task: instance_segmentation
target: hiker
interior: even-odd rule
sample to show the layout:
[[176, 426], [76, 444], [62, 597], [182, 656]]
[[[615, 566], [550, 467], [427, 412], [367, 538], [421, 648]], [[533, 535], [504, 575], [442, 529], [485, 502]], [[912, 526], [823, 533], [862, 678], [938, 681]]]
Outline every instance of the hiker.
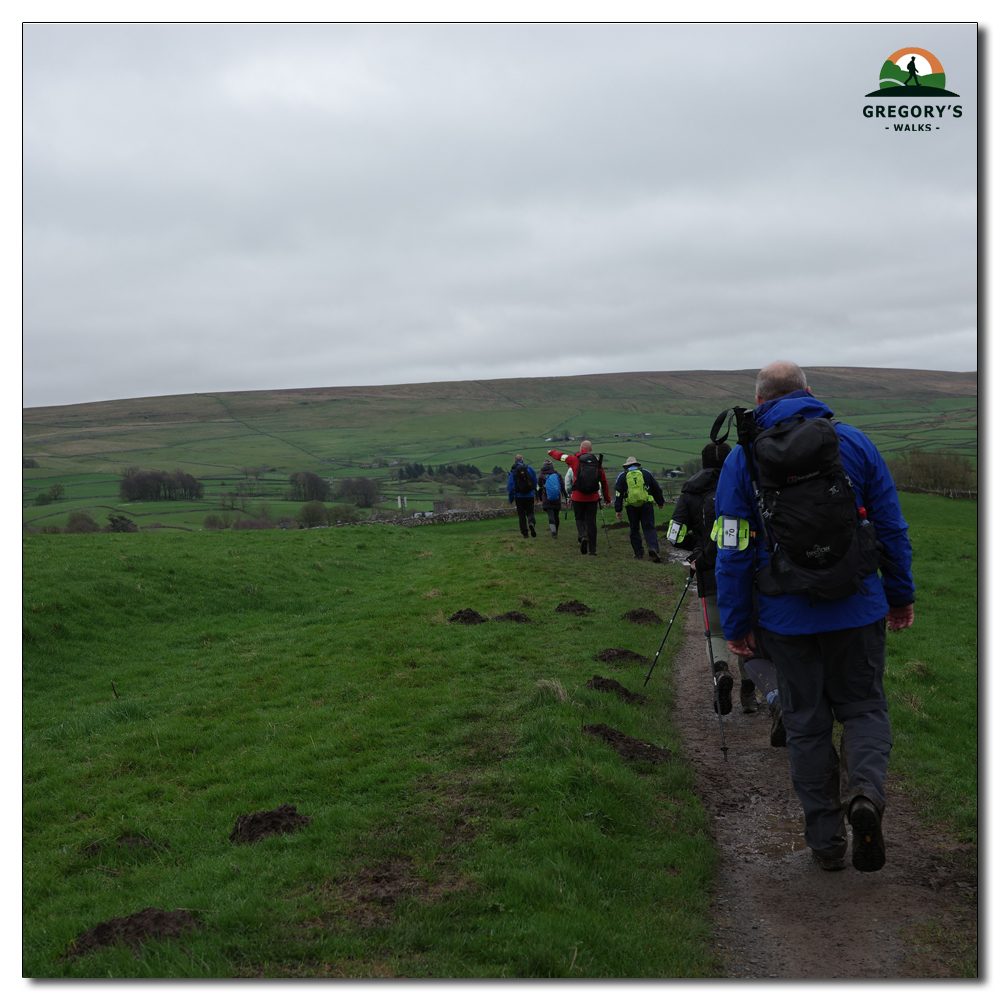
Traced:
[[560, 519], [560, 512], [566, 492], [562, 477], [555, 471], [551, 459], [546, 457], [539, 471], [538, 478], [538, 497], [541, 502], [542, 510], [546, 512], [548, 516], [551, 536], [554, 541], [557, 537]]
[[575, 455], [564, 454], [554, 449], [547, 453], [554, 459], [568, 463], [575, 476], [571, 496], [581, 554], [597, 556], [597, 511], [602, 495], [605, 503], [610, 503], [609, 489], [602, 465], [602, 458], [593, 454], [591, 441], [583, 440], [580, 446], [580, 451]]
[[643, 535], [646, 542], [650, 560], [660, 564], [658, 537], [655, 529], [654, 502], [661, 510], [664, 505], [664, 497], [661, 489], [650, 472], [642, 468], [640, 463], [631, 455], [626, 461], [615, 483], [615, 508], [617, 520], [621, 521], [623, 505], [627, 514], [630, 531], [629, 537], [633, 550], [635, 559], [643, 559]]
[[915, 85], [919, 85], [918, 74], [914, 55], [911, 55], [911, 58], [906, 68], [909, 74], [909, 75], [903, 85], [908, 86], [911, 79], [913, 80]]
[[530, 530], [531, 537], [536, 537], [534, 507], [537, 484], [536, 474], [532, 467], [526, 465], [522, 455], [516, 454], [508, 479], [508, 493], [509, 503], [514, 503], [517, 510], [520, 530], [523, 537], [527, 538]]
[[[884, 785], [891, 745], [891, 729], [883, 683], [887, 632], [909, 628], [914, 621], [910, 545], [894, 482], [878, 450], [862, 431], [832, 420], [832, 411], [812, 394], [802, 369], [790, 362], [775, 362], [760, 370], [755, 386], [756, 409], [747, 416], [740, 442], [724, 462], [716, 494], [718, 554], [716, 576], [723, 631], [733, 654], [752, 657], [755, 641], [751, 628], [754, 587], [758, 590], [760, 630], [776, 670], [794, 788], [804, 810], [806, 842], [823, 871], [846, 868], [848, 822], [852, 828], [851, 863], [859, 871], [877, 871], [886, 861], [881, 827], [886, 800]], [[843, 724], [839, 757], [832, 743], [833, 719]], [[842, 507], [850, 515], [840, 522], [832, 513]]]
[[[701, 459], [702, 469], [684, 483], [672, 515], [668, 539], [674, 546], [692, 552], [688, 566], [695, 571], [698, 594], [702, 604], [708, 654], [715, 678], [714, 688], [718, 690], [718, 709], [723, 716], [731, 712], [734, 680], [729, 663], [729, 652], [722, 630], [716, 596], [715, 567], [718, 548], [711, 536], [716, 517], [715, 496], [720, 473], [731, 446], [725, 443], [709, 443], [702, 450]], [[743, 659], [739, 657], [740, 703], [745, 714], [755, 713], [758, 708], [755, 683], [745, 669]], [[780, 708], [775, 691], [773, 701]]]

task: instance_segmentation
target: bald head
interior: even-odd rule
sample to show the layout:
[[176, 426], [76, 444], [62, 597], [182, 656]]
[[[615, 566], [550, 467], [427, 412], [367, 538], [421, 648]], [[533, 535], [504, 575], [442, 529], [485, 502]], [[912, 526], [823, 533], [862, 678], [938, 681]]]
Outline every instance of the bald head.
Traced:
[[581, 453], [588, 453], [592, 452], [592, 443], [588, 440], [581, 441], [580, 450]]
[[793, 391], [808, 390], [808, 386], [805, 374], [799, 366], [794, 363], [786, 361], [776, 361], [763, 368], [759, 373], [756, 380], [755, 392], [758, 405], [764, 402], [779, 398]]

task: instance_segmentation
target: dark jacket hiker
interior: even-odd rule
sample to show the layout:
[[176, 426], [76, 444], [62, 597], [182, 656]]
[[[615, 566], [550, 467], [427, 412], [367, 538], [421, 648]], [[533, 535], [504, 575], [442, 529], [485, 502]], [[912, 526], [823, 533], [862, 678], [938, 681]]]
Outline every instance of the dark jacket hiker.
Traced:
[[[699, 598], [716, 594], [715, 567], [718, 548], [711, 535], [715, 524], [715, 496], [721, 468], [721, 460], [718, 467], [703, 468], [684, 484], [671, 518], [668, 540], [676, 547], [691, 552], [691, 560], [695, 565], [697, 587]], [[722, 460], [729, 451], [728, 445], [723, 444]]]
[[626, 461], [615, 483], [615, 508], [617, 520], [621, 520], [622, 510], [626, 512], [630, 528], [629, 539], [636, 559], [643, 559], [643, 538], [644, 536], [651, 560], [660, 563], [658, 538], [655, 529], [654, 502], [660, 509], [665, 505], [662, 491], [655, 478], [631, 455]]
[[534, 504], [538, 483], [535, 471], [524, 462], [523, 456], [517, 454], [508, 478], [508, 495], [509, 503], [515, 503], [518, 514], [520, 531], [524, 537], [528, 537], [530, 531], [531, 536], [535, 537], [535, 527]]
[[[691, 553], [689, 564], [695, 571], [698, 595], [701, 600], [707, 652], [717, 684], [719, 697], [719, 709], [723, 715], [731, 712], [734, 680], [729, 668], [728, 650], [722, 630], [716, 598], [715, 569], [717, 547], [712, 535], [715, 522], [715, 496], [722, 465], [730, 450], [726, 443], [705, 445], [702, 451], [702, 469], [685, 483], [674, 509], [667, 538], [672, 544]], [[756, 713], [757, 705], [754, 681], [747, 675], [742, 658], [738, 660], [741, 680], [740, 700], [744, 713]]]

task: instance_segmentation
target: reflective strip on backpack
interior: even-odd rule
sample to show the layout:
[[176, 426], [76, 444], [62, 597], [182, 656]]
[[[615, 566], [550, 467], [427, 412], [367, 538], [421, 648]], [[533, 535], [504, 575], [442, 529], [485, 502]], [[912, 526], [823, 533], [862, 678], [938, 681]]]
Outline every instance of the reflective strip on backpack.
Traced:
[[674, 520], [671, 520], [667, 536], [667, 540], [672, 544], [675, 545], [684, 540], [687, 534], [687, 526]]
[[711, 540], [716, 542], [720, 550], [737, 551], [743, 551], [748, 547], [750, 534], [750, 524], [746, 519], [723, 515], [716, 520], [713, 526], [711, 534]]

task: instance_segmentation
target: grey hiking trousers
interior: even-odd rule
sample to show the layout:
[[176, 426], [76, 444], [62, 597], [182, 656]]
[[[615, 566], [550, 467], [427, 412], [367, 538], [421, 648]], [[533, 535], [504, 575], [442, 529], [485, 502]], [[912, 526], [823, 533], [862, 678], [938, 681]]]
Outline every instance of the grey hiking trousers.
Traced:
[[[883, 680], [885, 661], [886, 629], [884, 618], [866, 626], [806, 635], [784, 635], [760, 629], [776, 670], [793, 785], [805, 813], [805, 837], [808, 847], [829, 856], [843, 851], [846, 844], [846, 813], [855, 797], [863, 796], [872, 801], [880, 814], [885, 804], [884, 783], [892, 741]], [[834, 718], [843, 725], [839, 756], [831, 740]]]

